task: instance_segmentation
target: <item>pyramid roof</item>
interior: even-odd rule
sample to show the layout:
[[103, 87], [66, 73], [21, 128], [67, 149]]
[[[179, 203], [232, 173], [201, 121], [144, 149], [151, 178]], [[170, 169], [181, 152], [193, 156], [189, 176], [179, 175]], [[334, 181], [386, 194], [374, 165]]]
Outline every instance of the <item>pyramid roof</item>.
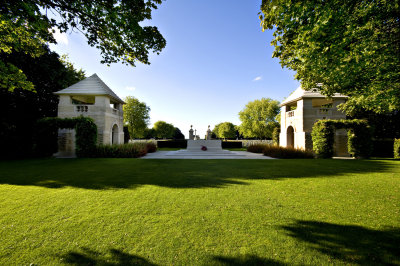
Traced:
[[102, 95], [106, 95], [110, 97], [115, 101], [124, 104], [124, 101], [119, 98], [97, 75], [98, 74], [93, 74], [93, 75], [78, 82], [62, 90], [56, 92], [53, 94], [62, 95], [98, 95], [96, 96]]
[[[299, 100], [303, 98], [327, 98], [326, 96], [321, 94], [318, 89], [306, 90], [302, 89], [300, 85], [294, 92], [290, 94], [288, 98], [287, 98], [279, 105], [283, 106], [288, 104]], [[339, 93], [335, 93], [335, 94], [328, 98], [347, 98], [349, 97]]]

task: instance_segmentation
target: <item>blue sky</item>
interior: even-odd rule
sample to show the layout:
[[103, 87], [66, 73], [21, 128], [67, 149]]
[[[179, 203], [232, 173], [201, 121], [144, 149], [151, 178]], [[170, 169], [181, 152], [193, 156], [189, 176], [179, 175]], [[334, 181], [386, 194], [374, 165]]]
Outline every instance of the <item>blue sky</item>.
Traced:
[[151, 125], [160, 119], [177, 126], [187, 138], [190, 124], [202, 138], [210, 124], [212, 129], [217, 123], [228, 121], [238, 125], [240, 121], [238, 115], [248, 102], [265, 97], [281, 101], [300, 85], [294, 78], [294, 72], [281, 68], [278, 60], [272, 57], [273, 48], [270, 44], [272, 37], [272, 31], [262, 32], [258, 16], [261, 0], [166, 0], [153, 14], [153, 19], [148, 23], [157, 26], [168, 43], [160, 55], [152, 54], [150, 58], [151, 66], [138, 63], [136, 68], [115, 63], [109, 67], [100, 63], [101, 57], [99, 51], [87, 45], [85, 37], [81, 34], [70, 32], [62, 36], [58, 36], [59, 43], [49, 47], [60, 54], [68, 54], [70, 60], [76, 67], [85, 70], [87, 77], [95, 73], [121, 98], [131, 95], [146, 103], [151, 109]]

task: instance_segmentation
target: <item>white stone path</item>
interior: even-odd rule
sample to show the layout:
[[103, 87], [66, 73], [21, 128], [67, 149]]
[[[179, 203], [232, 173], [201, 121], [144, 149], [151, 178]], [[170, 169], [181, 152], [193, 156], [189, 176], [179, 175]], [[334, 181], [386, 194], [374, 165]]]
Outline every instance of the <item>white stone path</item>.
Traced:
[[154, 153], [149, 153], [141, 159], [275, 159], [261, 154], [252, 153], [244, 151], [237, 151], [221, 150], [220, 152], [210, 151], [196, 151], [180, 150], [175, 151], [158, 151]]
[[[274, 159], [260, 154], [251, 153], [244, 151], [235, 151], [223, 150], [221, 147], [221, 140], [188, 140], [187, 145], [187, 149], [183, 149], [174, 151], [158, 151], [154, 153], [147, 154], [147, 155], [141, 158], [145, 159]], [[206, 151], [201, 150], [202, 146], [207, 147]]]

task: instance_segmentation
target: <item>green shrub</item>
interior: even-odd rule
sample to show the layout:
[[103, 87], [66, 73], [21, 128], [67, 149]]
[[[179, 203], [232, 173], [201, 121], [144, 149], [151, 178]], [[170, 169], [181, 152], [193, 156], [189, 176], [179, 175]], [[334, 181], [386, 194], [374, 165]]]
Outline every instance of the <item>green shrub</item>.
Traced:
[[76, 138], [75, 142], [76, 144], [76, 153], [77, 157], [91, 157], [91, 155], [96, 148], [97, 138], [97, 127], [93, 119], [86, 117], [80, 117], [76, 119], [76, 126], [75, 124]]
[[366, 158], [370, 157], [372, 150], [372, 131], [366, 120], [353, 119], [355, 120], [320, 120], [315, 123], [312, 130], [313, 150], [318, 158], [332, 158], [334, 151], [334, 143], [335, 129], [346, 129], [348, 133], [348, 153], [357, 158]]
[[310, 159], [314, 158], [314, 156], [312, 152], [294, 148], [286, 147], [282, 147], [275, 145], [268, 145], [264, 148], [263, 152], [265, 156], [269, 156], [274, 158], [289, 159]]
[[394, 158], [396, 159], [400, 159], [400, 139], [395, 139], [394, 142]]
[[343, 126], [348, 129], [348, 152], [352, 155], [357, 158], [369, 158], [371, 154], [373, 149], [372, 136], [372, 131], [367, 122], [363, 120], [359, 120], [355, 119], [356, 120], [347, 120], [344, 122], [348, 125]]
[[313, 127], [312, 132], [313, 149], [318, 159], [319, 158], [332, 158], [334, 151], [333, 147], [335, 130], [334, 123], [332, 120], [320, 120], [315, 123]]
[[75, 134], [76, 140], [75, 142], [76, 146], [76, 155], [79, 157], [91, 157], [91, 155], [96, 146], [97, 138], [97, 127], [93, 119], [81, 116], [76, 118], [66, 118], [50, 117], [41, 119], [37, 121], [35, 131], [35, 140], [34, 149], [37, 155], [42, 156], [49, 156], [57, 151], [58, 148], [57, 143], [58, 129], [62, 128], [71, 129], [75, 129], [76, 135]]
[[123, 144], [103, 145], [99, 145], [94, 149], [96, 150], [92, 153], [92, 157], [101, 158], [138, 158], [143, 156], [147, 154], [147, 149], [148, 147], [146, 143], [130, 143], [128, 144]]
[[146, 147], [147, 153], [152, 153], [157, 151], [157, 147], [155, 143], [151, 142], [147, 142], [149, 143], [146, 143]]
[[279, 145], [280, 137], [280, 129], [279, 127], [275, 127], [273, 131], [272, 139], [274, 144], [277, 145]]
[[267, 146], [272, 146], [268, 144], [252, 144], [248, 146], [247, 149], [248, 152], [257, 153], [262, 153], [265, 151], [263, 150], [267, 148]]

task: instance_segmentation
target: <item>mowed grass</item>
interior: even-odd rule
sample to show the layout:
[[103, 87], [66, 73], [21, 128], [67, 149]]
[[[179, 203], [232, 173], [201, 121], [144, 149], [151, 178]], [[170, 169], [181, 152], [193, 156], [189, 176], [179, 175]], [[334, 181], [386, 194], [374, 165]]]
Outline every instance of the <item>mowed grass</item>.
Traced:
[[0, 265], [51, 265], [64, 264], [81, 265], [303, 265], [400, 264], [400, 161], [388, 160], [153, 160], [131, 159], [50, 159], [46, 160], [0, 161]]

